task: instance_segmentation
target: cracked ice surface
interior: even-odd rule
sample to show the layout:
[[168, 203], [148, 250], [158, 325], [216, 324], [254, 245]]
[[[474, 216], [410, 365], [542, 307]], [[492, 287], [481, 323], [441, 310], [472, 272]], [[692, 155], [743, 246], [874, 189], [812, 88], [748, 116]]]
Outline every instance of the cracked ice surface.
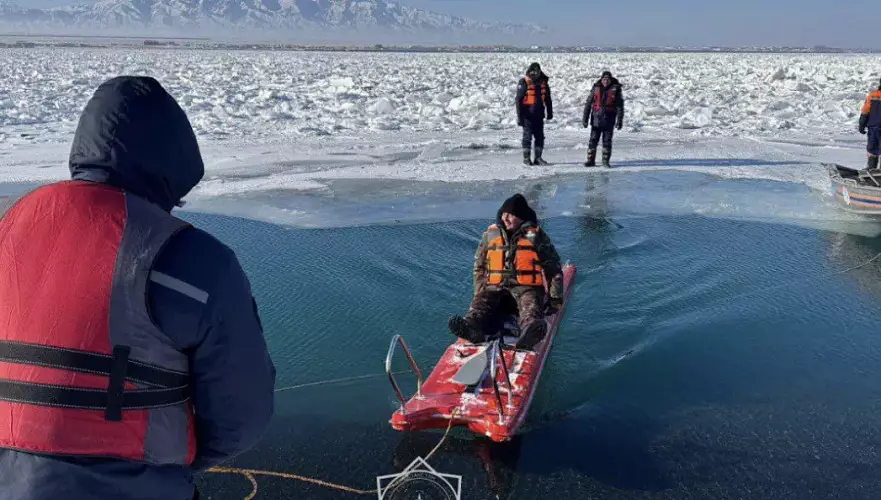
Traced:
[[[639, 192], [633, 210], [748, 214], [759, 217], [785, 214], [828, 219], [847, 217], [793, 191], [797, 186], [824, 193], [828, 182], [820, 163], [828, 160], [858, 167], [864, 160], [864, 138], [855, 132], [858, 110], [868, 90], [877, 85], [880, 56], [843, 55], [651, 54], [449, 54], [329, 53], [55, 48], [2, 50], [6, 73], [0, 81], [0, 183], [8, 183], [0, 193], [67, 177], [66, 156], [79, 113], [98, 83], [118, 74], [146, 74], [158, 78], [188, 113], [206, 160], [206, 179], [189, 195], [190, 207], [295, 224], [324, 225], [313, 216], [329, 206], [315, 200], [381, 200], [388, 205], [376, 220], [420, 219], [454, 199], [461, 212], [444, 216], [470, 216], [488, 210], [512, 189], [526, 189], [539, 181], [595, 175], [581, 166], [588, 137], [581, 125], [582, 103], [601, 70], [609, 68], [622, 81], [626, 102], [625, 129], [616, 134], [612, 173], [630, 187], [617, 187], [617, 193]], [[555, 104], [555, 120], [547, 123], [546, 168], [522, 165], [512, 98], [519, 78], [532, 60], [538, 60], [550, 78]], [[655, 178], [658, 171], [712, 176], [725, 185], [713, 193], [682, 177]], [[746, 180], [794, 186], [782, 194], [757, 193], [755, 187], [744, 188], [741, 200], [733, 182]], [[553, 207], [550, 213], [572, 213], [570, 200]], [[687, 203], [669, 197], [672, 188], [688, 192]], [[349, 221], [365, 215], [352, 207], [344, 218]]]
[[578, 54], [529, 55], [507, 54], [389, 54], [365, 53], [233, 52], [187, 50], [11, 49], [3, 51], [6, 73], [0, 84], [0, 125], [8, 132], [14, 126], [31, 126], [52, 131], [33, 140], [43, 140], [70, 133], [86, 99], [101, 81], [119, 74], [145, 74], [157, 77], [184, 106], [201, 138], [291, 135], [331, 135], [345, 130], [420, 131], [500, 130], [515, 127], [512, 100], [517, 81], [530, 61], [538, 59], [549, 76], [556, 103], [557, 119], [548, 130], [579, 128], [583, 99], [600, 72], [609, 67], [622, 82], [627, 102], [627, 123], [630, 128], [701, 130], [705, 135], [772, 134], [782, 130], [820, 131], [851, 131], [865, 92], [877, 84], [879, 56], [829, 55], [659, 54]]

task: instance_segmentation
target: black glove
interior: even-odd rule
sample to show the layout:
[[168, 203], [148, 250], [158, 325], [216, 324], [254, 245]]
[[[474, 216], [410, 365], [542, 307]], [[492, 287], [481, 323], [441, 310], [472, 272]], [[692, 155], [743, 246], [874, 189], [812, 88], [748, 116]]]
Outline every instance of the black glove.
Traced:
[[518, 117], [517, 124], [517, 125], [521, 127], [525, 125], [524, 124], [522, 117]]
[[553, 120], [553, 114], [551, 113], [550, 112], [547, 116], [547, 120]]
[[583, 128], [588, 128], [589, 126], [589, 122], [585, 120], [585, 121], [582, 122]]
[[616, 123], [616, 128], [617, 130], [621, 130], [623, 126], [623, 121], [619, 119]]
[[859, 133], [865, 135], [867, 133], [866, 128], [862, 127], [860, 128], [859, 129]]

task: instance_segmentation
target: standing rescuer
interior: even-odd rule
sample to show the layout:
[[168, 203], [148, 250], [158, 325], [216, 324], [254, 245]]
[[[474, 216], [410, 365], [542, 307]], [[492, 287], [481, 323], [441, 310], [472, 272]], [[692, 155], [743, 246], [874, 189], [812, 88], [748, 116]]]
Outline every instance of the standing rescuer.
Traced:
[[867, 169], [877, 169], [879, 166], [879, 155], [881, 155], [881, 84], [879, 84], [879, 88], [869, 93], [862, 107], [859, 122], [859, 132], [862, 134], [868, 134], [867, 141]]
[[599, 79], [592, 88], [586, 102], [583, 115], [583, 128], [591, 127], [591, 132], [585, 167], [595, 167], [596, 148], [602, 135], [602, 164], [609, 168], [612, 149], [612, 140], [615, 127], [619, 130], [623, 127], [624, 103], [620, 82], [608, 71], [604, 71]]
[[[522, 142], [523, 154], [523, 163], [527, 165], [548, 165], [542, 157], [545, 142], [544, 127], [544, 119], [553, 120], [553, 107], [550, 87], [548, 83], [549, 77], [542, 72], [539, 63], [533, 62], [529, 67], [525, 75], [519, 82], [515, 100], [518, 125], [523, 128]], [[534, 137], [534, 161], [531, 160]]]
[[156, 80], [146, 77], [117, 77], [101, 84], [84, 108], [74, 137], [69, 160], [71, 180], [42, 186], [25, 195], [0, 216], [0, 500], [112, 499], [189, 500], [198, 497], [192, 475], [250, 449], [264, 432], [274, 411], [275, 369], [269, 355], [249, 282], [233, 251], [207, 233], [172, 215], [171, 211], [201, 179], [205, 171], [196, 138], [184, 111]]

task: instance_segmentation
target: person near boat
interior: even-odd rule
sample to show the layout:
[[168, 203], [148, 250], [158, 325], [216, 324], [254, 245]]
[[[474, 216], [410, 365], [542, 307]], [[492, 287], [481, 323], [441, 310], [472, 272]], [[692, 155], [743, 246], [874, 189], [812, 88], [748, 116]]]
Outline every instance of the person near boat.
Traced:
[[250, 284], [234, 252], [209, 234], [170, 214], [204, 175], [203, 160], [189, 119], [174, 99], [154, 78], [121, 76], [102, 83], [85, 106], [74, 135], [69, 160], [71, 180], [44, 185], [24, 195], [0, 216], [0, 500], [98, 499], [143, 500], [187, 500], [199, 497], [192, 474], [219, 464], [254, 446], [267, 427], [274, 410], [275, 369], [268, 352]]
[[859, 132], [867, 136], [867, 170], [879, 169], [879, 156], [881, 156], [881, 83], [878, 88], [869, 93], [861, 109], [861, 114], [859, 120]]
[[508, 317], [517, 317], [520, 334], [516, 347], [530, 350], [547, 335], [547, 308], [560, 309], [563, 298], [563, 276], [559, 256], [550, 238], [539, 224], [537, 216], [524, 197], [518, 193], [507, 199], [498, 210], [495, 223], [491, 224], [483, 234], [474, 258], [473, 277], [474, 296], [467, 315], [450, 317], [448, 327], [454, 335], [474, 343], [482, 342], [497, 332]]

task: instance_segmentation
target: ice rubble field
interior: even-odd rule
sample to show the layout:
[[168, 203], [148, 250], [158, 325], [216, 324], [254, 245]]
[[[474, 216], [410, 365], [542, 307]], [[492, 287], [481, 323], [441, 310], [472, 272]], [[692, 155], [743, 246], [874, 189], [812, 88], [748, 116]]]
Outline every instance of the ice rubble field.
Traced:
[[[129, 49], [0, 49], [4, 71], [0, 84], [0, 183], [37, 183], [66, 178], [66, 156], [79, 113], [98, 84], [118, 74], [144, 74], [156, 77], [184, 107], [196, 131], [206, 162], [206, 179], [190, 196], [190, 203], [273, 191], [326, 192], [331, 180], [364, 178], [465, 183], [481, 181], [530, 179], [559, 174], [581, 173], [588, 133], [581, 126], [584, 98], [602, 70], [610, 69], [623, 84], [626, 106], [625, 129], [615, 136], [614, 175], [661, 170], [688, 170], [734, 179], [762, 179], [803, 184], [823, 192], [827, 181], [820, 163], [827, 160], [861, 167], [864, 161], [864, 138], [855, 131], [860, 105], [881, 76], [881, 55], [637, 54], [432, 54], [271, 52]], [[548, 168], [522, 166], [513, 103], [516, 83], [531, 61], [539, 61], [550, 79], [555, 105], [555, 120], [546, 124]]]
[[88, 96], [101, 81], [117, 74], [147, 74], [157, 77], [181, 102], [202, 137], [215, 138], [289, 134], [322, 135], [345, 131], [374, 130], [445, 131], [510, 129], [516, 126], [511, 101], [519, 77], [532, 60], [539, 60], [551, 80], [557, 119], [548, 129], [579, 129], [585, 96], [603, 68], [610, 68], [623, 83], [627, 101], [627, 125], [632, 129], [699, 129], [708, 135], [772, 133], [786, 129], [852, 131], [859, 107], [869, 89], [878, 82], [881, 56], [811, 55], [596, 54], [568, 55], [269, 53], [254, 52], [48, 49], [49, 50], [3, 50], [4, 79], [0, 80], [0, 127], [58, 124], [57, 131], [69, 130]]

